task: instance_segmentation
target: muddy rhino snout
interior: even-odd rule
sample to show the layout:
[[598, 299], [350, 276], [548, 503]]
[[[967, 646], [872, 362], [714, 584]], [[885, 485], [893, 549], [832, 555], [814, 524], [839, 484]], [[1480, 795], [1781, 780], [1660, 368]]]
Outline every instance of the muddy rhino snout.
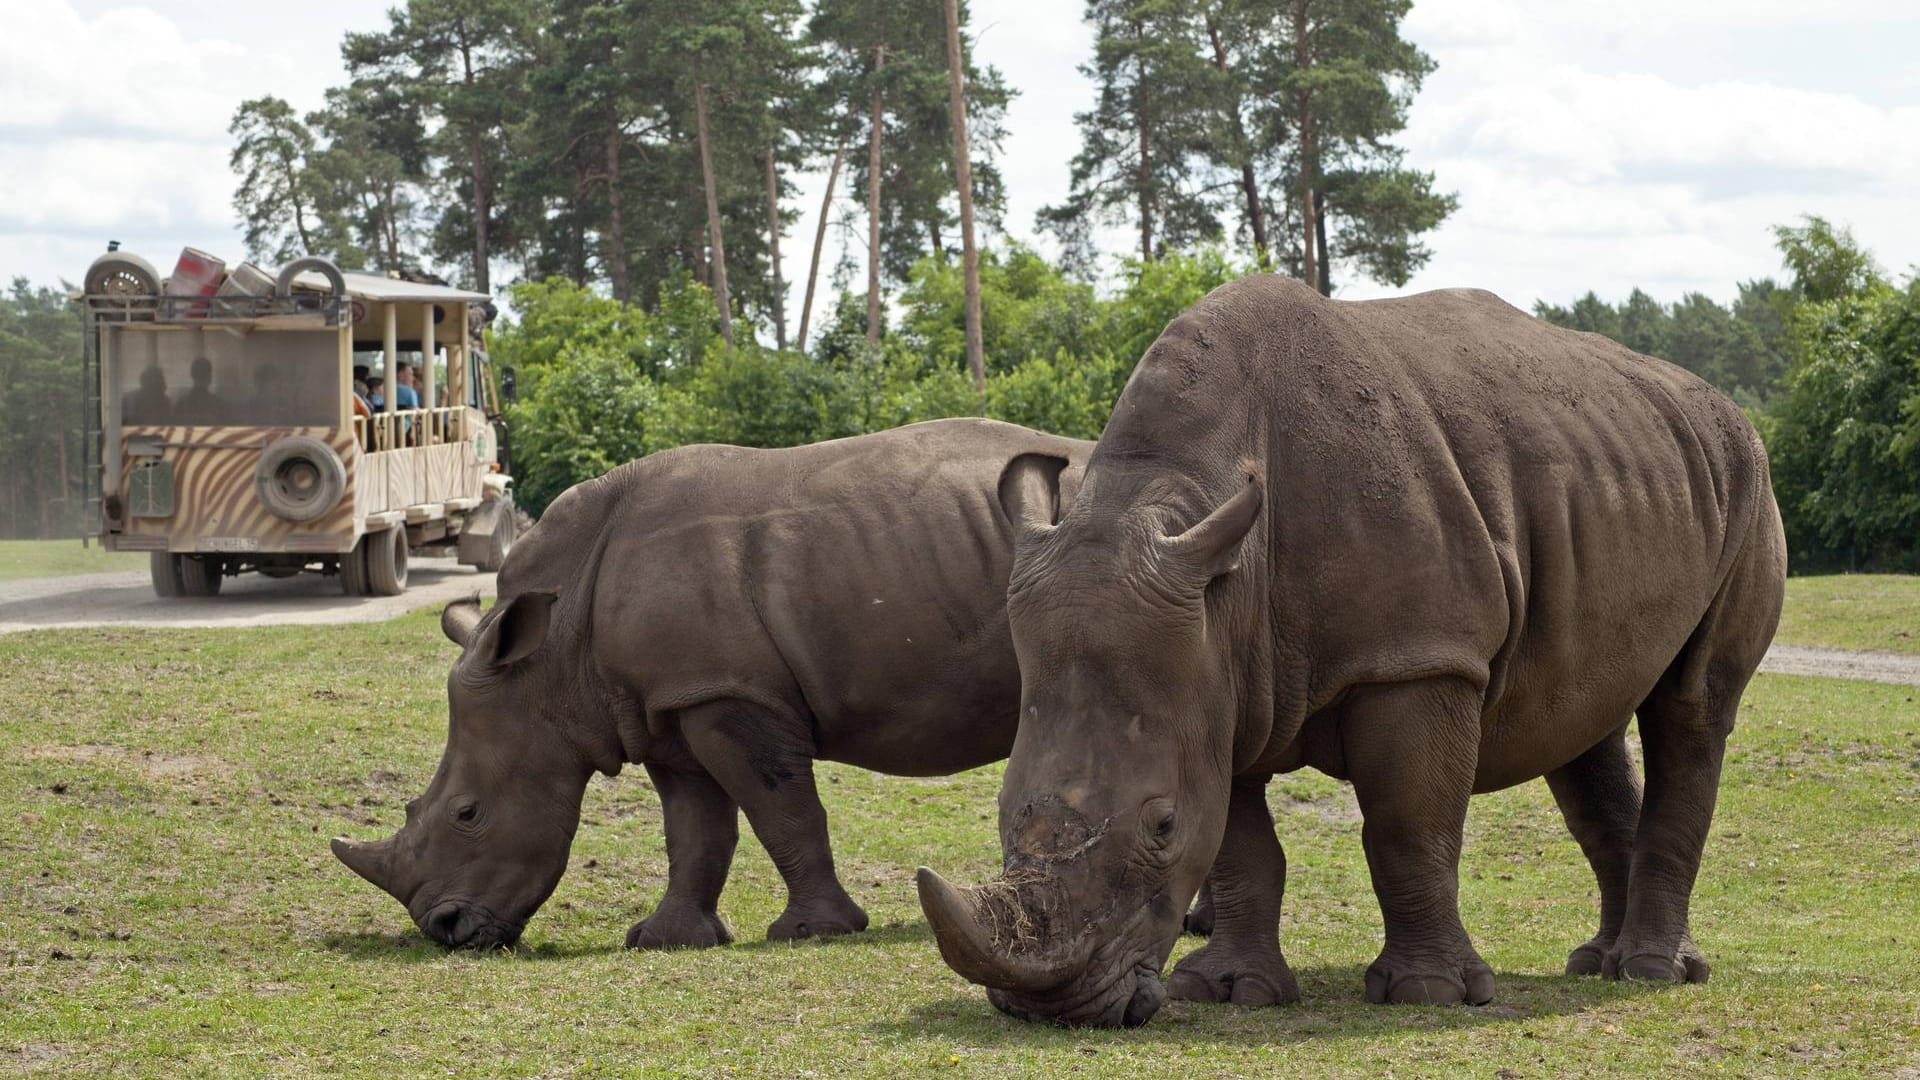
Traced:
[[484, 949], [512, 946], [518, 939], [522, 928], [500, 921], [485, 909], [469, 902], [451, 900], [437, 903], [414, 919], [424, 935], [446, 947]]

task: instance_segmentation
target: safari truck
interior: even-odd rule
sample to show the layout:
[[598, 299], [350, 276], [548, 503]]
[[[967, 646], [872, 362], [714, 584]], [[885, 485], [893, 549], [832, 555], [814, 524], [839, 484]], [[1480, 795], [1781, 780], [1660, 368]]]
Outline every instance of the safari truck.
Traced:
[[[225, 577], [251, 572], [283, 578], [306, 572], [337, 575], [347, 595], [398, 595], [406, 587], [409, 555], [452, 552], [464, 564], [497, 571], [515, 539], [513, 502], [496, 432], [500, 391], [479, 340], [481, 293], [341, 270], [322, 258], [300, 258], [272, 274], [246, 263], [229, 274], [218, 260], [188, 248], [167, 280], [140, 256], [113, 250], [91, 264], [80, 296], [84, 325], [89, 503], [98, 505], [100, 540], [109, 550], [150, 552], [153, 588], [162, 596], [216, 596]], [[381, 406], [374, 407], [354, 389], [356, 364], [385, 379]], [[410, 361], [417, 373], [418, 407], [401, 407], [395, 376]]]

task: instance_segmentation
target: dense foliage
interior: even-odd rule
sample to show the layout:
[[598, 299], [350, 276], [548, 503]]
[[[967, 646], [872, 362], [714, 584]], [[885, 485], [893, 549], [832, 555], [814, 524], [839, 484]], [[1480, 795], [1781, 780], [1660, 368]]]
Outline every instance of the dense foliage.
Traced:
[[1774, 236], [1792, 280], [1784, 285], [1765, 279], [1743, 283], [1729, 308], [1697, 292], [1668, 307], [1636, 288], [1622, 304], [1609, 304], [1590, 293], [1568, 306], [1536, 304], [1536, 315], [1560, 325], [1603, 334], [1639, 351], [1668, 359], [1707, 379], [1743, 405], [1760, 426], [1768, 451], [1795, 570], [1920, 568], [1920, 276], [1899, 287], [1882, 277], [1870, 254], [1847, 230], [1810, 215], [1799, 224], [1775, 227]]
[[663, 285], [650, 312], [558, 278], [514, 287], [515, 320], [493, 334], [495, 360], [516, 367], [523, 393], [512, 411], [519, 501], [536, 513], [567, 487], [638, 455], [688, 443], [717, 442], [764, 447], [796, 445], [945, 416], [986, 415], [1081, 438], [1096, 438], [1137, 357], [1170, 319], [1217, 285], [1248, 271], [1217, 252], [1127, 265], [1120, 286], [1106, 298], [1020, 246], [987, 252], [983, 272], [990, 364], [983, 401], [965, 376], [959, 272], [951, 263], [927, 257], [910, 270], [897, 325], [871, 347], [864, 337], [865, 314], [858, 297], [846, 294], [810, 354], [745, 341], [730, 346], [717, 335], [706, 288], [683, 275]]
[[77, 313], [66, 304], [64, 290], [31, 287], [26, 280], [15, 278], [8, 292], [0, 293], [0, 538], [25, 538], [76, 534], [81, 525], [81, 388], [79, 376], [80, 325]]

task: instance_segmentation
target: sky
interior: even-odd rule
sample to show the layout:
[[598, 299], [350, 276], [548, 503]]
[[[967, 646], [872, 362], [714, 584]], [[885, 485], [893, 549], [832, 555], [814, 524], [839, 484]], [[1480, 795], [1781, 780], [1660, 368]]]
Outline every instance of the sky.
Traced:
[[[1435, 173], [1438, 188], [1458, 194], [1461, 208], [1427, 239], [1434, 258], [1403, 288], [1336, 279], [1336, 295], [1355, 299], [1457, 285], [1487, 288], [1524, 307], [1539, 299], [1563, 303], [1591, 289], [1616, 300], [1637, 285], [1665, 302], [1697, 290], [1726, 301], [1739, 281], [1781, 273], [1769, 228], [1812, 212], [1851, 227], [1889, 272], [1905, 276], [1920, 260], [1920, 45], [1920, 4], [1905, 0], [1416, 0], [1403, 32], [1437, 61], [1400, 140], [1412, 165]], [[76, 280], [111, 238], [166, 269], [182, 244], [241, 259], [226, 127], [240, 100], [273, 93], [308, 111], [345, 77], [337, 49], [344, 32], [381, 28], [390, 0], [330, 0], [326, 5], [247, 5], [186, 0], [0, 0], [0, 279]], [[975, 60], [998, 67], [1019, 94], [1009, 111], [1000, 163], [1009, 191], [1007, 234], [1033, 240], [1035, 211], [1067, 195], [1070, 161], [1080, 142], [1072, 115], [1091, 106], [1093, 84], [1077, 70], [1093, 50], [1079, 0], [972, 0]], [[795, 177], [798, 220], [782, 244], [788, 282], [806, 273], [824, 173]], [[843, 237], [833, 232], [823, 266], [834, 266]], [[1113, 230], [1110, 249], [1123, 252], [1131, 232]]]

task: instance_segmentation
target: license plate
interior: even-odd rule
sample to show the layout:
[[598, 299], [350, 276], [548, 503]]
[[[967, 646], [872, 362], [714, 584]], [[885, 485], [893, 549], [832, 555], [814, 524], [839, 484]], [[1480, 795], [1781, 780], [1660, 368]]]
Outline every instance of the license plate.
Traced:
[[257, 538], [232, 537], [199, 537], [195, 545], [198, 550], [218, 552], [252, 552], [259, 550], [259, 542]]

